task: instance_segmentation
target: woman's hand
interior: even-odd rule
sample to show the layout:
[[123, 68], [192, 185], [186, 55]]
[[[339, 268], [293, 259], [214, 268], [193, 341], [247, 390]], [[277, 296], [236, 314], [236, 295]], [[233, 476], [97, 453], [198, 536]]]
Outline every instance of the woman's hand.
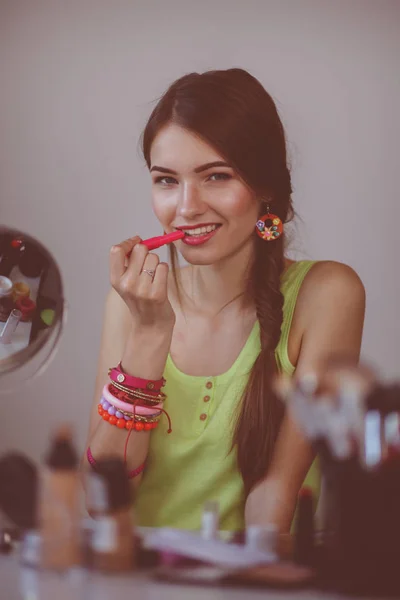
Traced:
[[[140, 243], [142, 238], [136, 236], [112, 247], [110, 253], [110, 280], [112, 286], [125, 302], [132, 316], [134, 329], [141, 330], [156, 329], [171, 334], [175, 323], [175, 314], [169, 301], [167, 290], [169, 265], [159, 261], [158, 255], [149, 251], [145, 245]], [[132, 251], [129, 260], [126, 256]]]

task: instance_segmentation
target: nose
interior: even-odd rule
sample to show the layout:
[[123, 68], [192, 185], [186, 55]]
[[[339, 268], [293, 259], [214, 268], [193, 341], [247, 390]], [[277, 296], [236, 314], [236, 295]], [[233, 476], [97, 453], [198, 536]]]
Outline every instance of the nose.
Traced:
[[181, 190], [177, 208], [177, 215], [188, 220], [193, 219], [200, 215], [204, 214], [207, 209], [207, 205], [202, 198], [200, 193], [195, 184], [191, 183], [187, 183], [181, 187]]

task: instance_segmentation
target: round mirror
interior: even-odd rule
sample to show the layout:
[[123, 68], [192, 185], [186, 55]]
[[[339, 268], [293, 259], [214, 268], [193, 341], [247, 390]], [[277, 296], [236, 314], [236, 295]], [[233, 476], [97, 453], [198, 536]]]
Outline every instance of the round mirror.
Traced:
[[61, 333], [65, 314], [65, 308], [62, 281], [59, 269], [53, 257], [41, 243], [29, 235], [17, 230], [0, 226], [0, 392], [14, 391], [17, 387], [42, 371], [47, 365], [54, 352]]

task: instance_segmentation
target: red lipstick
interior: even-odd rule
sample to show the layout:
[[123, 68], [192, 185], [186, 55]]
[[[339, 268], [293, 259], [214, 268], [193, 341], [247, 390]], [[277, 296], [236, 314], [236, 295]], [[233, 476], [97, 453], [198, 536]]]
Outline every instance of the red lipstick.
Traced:
[[[185, 233], [182, 231], [176, 231], [169, 233], [162, 236], [158, 236], [144, 240], [139, 243], [146, 245], [149, 250], [153, 250], [158, 248], [166, 244], [168, 244], [183, 238], [185, 237]], [[131, 253], [128, 253], [127, 257], [129, 257]]]
[[169, 233], [162, 236], [158, 236], [144, 240], [141, 243], [147, 246], [149, 250], [153, 250], [162, 246], [173, 242], [183, 238], [186, 234], [182, 231], [176, 231]]

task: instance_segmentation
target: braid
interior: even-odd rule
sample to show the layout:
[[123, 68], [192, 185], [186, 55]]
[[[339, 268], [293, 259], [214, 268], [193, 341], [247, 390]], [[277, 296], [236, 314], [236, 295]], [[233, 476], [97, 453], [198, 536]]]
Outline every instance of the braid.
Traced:
[[247, 494], [265, 474], [268, 468], [283, 416], [283, 406], [272, 390], [272, 381], [276, 373], [275, 350], [280, 339], [283, 316], [283, 296], [280, 290], [280, 281], [284, 266], [283, 238], [266, 242], [257, 237], [255, 241], [255, 258], [249, 283], [249, 291], [255, 303], [257, 316], [260, 326], [261, 351], [254, 364], [243, 396], [232, 445], [237, 445], [238, 466], [244, 481]]

